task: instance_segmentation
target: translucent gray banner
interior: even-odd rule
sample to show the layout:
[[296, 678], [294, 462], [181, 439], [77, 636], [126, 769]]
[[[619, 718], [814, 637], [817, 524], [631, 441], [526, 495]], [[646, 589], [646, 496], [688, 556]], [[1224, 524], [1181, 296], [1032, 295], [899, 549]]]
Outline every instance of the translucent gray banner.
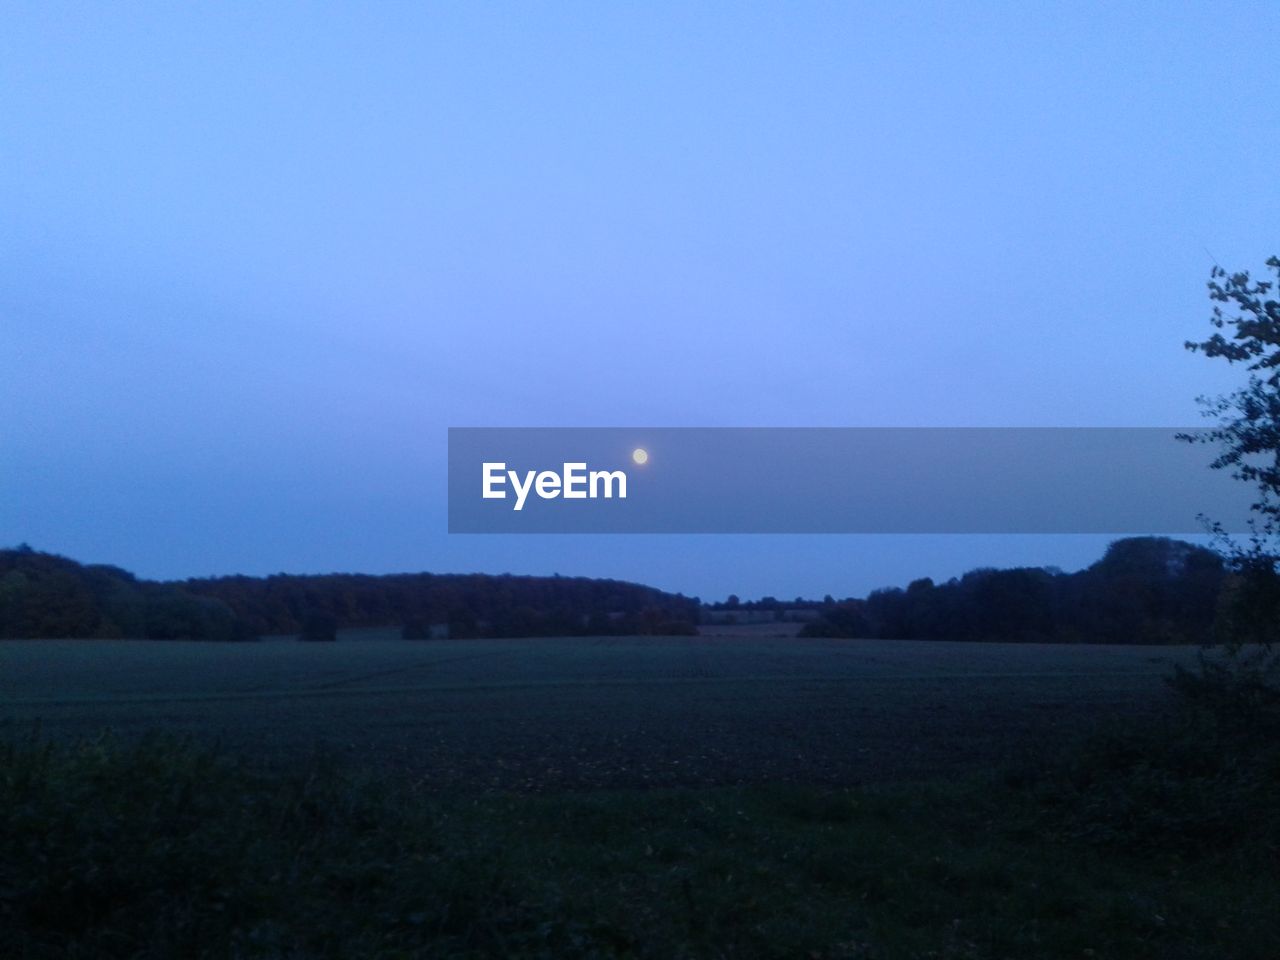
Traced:
[[449, 529], [451, 533], [1008, 533], [1187, 534], [1204, 532], [1202, 514], [1237, 532], [1246, 529], [1252, 490], [1226, 473], [1208, 468], [1217, 449], [1176, 440], [1176, 428], [450, 428], [449, 433]]

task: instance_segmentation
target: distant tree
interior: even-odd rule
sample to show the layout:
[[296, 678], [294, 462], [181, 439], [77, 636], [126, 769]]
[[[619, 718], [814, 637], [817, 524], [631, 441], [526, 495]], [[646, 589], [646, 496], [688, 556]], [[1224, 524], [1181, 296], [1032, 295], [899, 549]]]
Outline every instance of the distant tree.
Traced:
[[298, 639], [304, 641], [336, 641], [337, 620], [330, 612], [319, 610], [308, 610], [303, 614]]
[[1222, 558], [1212, 550], [1164, 537], [1139, 537], [1112, 542], [1103, 557], [1076, 578], [1085, 591], [1083, 602], [1076, 596], [1074, 616], [1086, 634], [1100, 640], [1134, 643], [1207, 642], [1211, 637], [1215, 610], [1224, 575]]
[[251, 626], [236, 616], [230, 605], [218, 598], [196, 596], [175, 585], [140, 581], [127, 571], [108, 565], [82, 565], [68, 558], [21, 548], [0, 551], [0, 637], [47, 638], [51, 637], [237, 640], [253, 638]]
[[[1207, 416], [1218, 419], [1217, 427], [1198, 434], [1183, 435], [1183, 439], [1217, 445], [1222, 451], [1211, 467], [1230, 470], [1234, 477], [1255, 487], [1257, 496], [1251, 507], [1255, 515], [1247, 543], [1227, 536], [1220, 524], [1213, 524], [1233, 575], [1226, 615], [1230, 642], [1272, 644], [1280, 635], [1280, 302], [1269, 296], [1275, 280], [1253, 280], [1247, 272], [1229, 273], [1215, 265], [1208, 284], [1210, 300], [1214, 303], [1210, 322], [1217, 331], [1205, 341], [1187, 341], [1187, 350], [1243, 365], [1248, 375], [1244, 386], [1230, 394], [1200, 399]], [[1268, 270], [1280, 277], [1280, 256], [1266, 260]]]
[[1150, 537], [1119, 540], [1112, 544], [1103, 558], [1085, 570], [1069, 575], [1043, 568], [977, 569], [938, 585], [923, 577], [907, 587], [875, 590], [864, 600], [851, 600], [819, 608], [819, 617], [802, 631], [806, 636], [869, 637], [888, 639], [926, 638], [955, 640], [1153, 643], [1198, 642], [1208, 638], [1223, 585], [1223, 560], [1213, 551], [1181, 541]]
[[800, 637], [870, 638], [876, 636], [875, 629], [866, 614], [866, 604], [860, 600], [853, 600], [830, 605], [824, 612], [821, 619], [805, 624], [800, 631]]

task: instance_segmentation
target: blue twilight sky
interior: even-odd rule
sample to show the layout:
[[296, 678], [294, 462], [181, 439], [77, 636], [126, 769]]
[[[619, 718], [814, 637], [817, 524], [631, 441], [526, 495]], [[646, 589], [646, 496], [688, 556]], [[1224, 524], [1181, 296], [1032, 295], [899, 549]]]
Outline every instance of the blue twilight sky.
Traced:
[[1106, 537], [451, 537], [446, 534], [445, 432], [449, 425], [1179, 425], [1196, 421], [1195, 395], [1229, 388], [1233, 372], [1184, 353], [1181, 342], [1207, 329], [1204, 284], [1211, 263], [1257, 270], [1279, 247], [1280, 63], [1271, 53], [1280, 5], [1267, 1], [1112, 3], [431, 4], [0, 4], [0, 544], [21, 542], [157, 577], [286, 571], [478, 570], [619, 576], [703, 596], [851, 594], [925, 574], [943, 578], [981, 564], [1087, 564]]

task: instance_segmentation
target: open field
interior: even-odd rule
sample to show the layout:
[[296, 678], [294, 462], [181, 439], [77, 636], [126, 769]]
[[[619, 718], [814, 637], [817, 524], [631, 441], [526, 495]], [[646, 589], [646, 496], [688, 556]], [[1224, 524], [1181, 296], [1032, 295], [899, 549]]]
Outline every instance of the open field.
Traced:
[[245, 644], [126, 641], [13, 641], [0, 644], [0, 735], [22, 733], [35, 725], [52, 738], [92, 735], [106, 726], [127, 737], [155, 728], [198, 736], [276, 763], [322, 751], [406, 774], [424, 786], [534, 790], [784, 782], [840, 785], [945, 776], [1016, 760], [1036, 749], [1064, 747], [1102, 722], [1150, 713], [1168, 697], [1163, 680], [1173, 661], [1193, 662], [1197, 650], [1185, 647], [1032, 645], [695, 637], [492, 640], [410, 642], [367, 631], [328, 645], [276, 640]]
[[[278, 640], [246, 645], [124, 641], [18, 641], [0, 645], [0, 941], [12, 956], [134, 958], [626, 957], [641, 960], [802, 957], [824, 960], [1076, 960], [1087, 957], [1271, 960], [1280, 939], [1276, 863], [1277, 717], [1260, 712], [1243, 726], [1175, 699], [1161, 678], [1196, 649], [701, 637], [409, 642], [366, 633], [330, 645]], [[196, 743], [135, 736], [155, 728], [195, 736]], [[77, 741], [110, 725], [122, 736]], [[22, 735], [37, 723], [52, 742]]]

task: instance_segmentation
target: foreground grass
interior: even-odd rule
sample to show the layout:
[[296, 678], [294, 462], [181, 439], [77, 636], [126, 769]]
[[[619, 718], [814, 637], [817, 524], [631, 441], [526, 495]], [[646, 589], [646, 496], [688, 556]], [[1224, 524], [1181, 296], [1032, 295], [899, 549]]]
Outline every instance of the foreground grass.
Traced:
[[274, 773], [171, 739], [128, 744], [102, 739], [68, 747], [32, 740], [0, 747], [0, 955], [7, 957], [335, 957], [482, 956], [543, 957], [973, 957], [1274, 958], [1280, 935], [1277, 799], [1280, 795], [1280, 757], [1274, 734], [1197, 715], [1172, 719], [1161, 729], [1102, 738], [1069, 759], [962, 784], [851, 790], [760, 788], [608, 792], [549, 797], [509, 795], [446, 798], [315, 763], [302, 773]]

